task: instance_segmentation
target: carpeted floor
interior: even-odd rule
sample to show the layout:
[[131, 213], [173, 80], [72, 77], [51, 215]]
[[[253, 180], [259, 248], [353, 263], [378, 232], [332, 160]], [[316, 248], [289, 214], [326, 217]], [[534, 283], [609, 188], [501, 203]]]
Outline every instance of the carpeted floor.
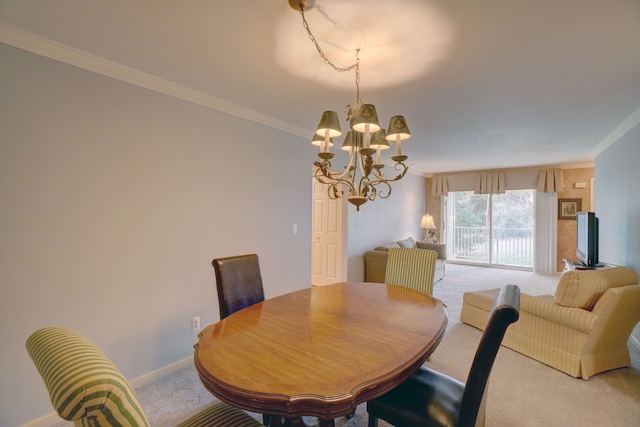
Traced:
[[[492, 427], [565, 426], [620, 426], [640, 426], [640, 351], [630, 343], [633, 366], [596, 375], [587, 381], [576, 379], [504, 347], [499, 351], [490, 382], [486, 424]], [[427, 364], [431, 367], [461, 380], [465, 379], [481, 335], [480, 331], [459, 321], [463, 292], [500, 287], [506, 284], [518, 284], [522, 292], [534, 295], [553, 294], [559, 275], [540, 275], [529, 272], [448, 264], [445, 279], [434, 285], [434, 295], [447, 305], [449, 320], [446, 336]], [[135, 389], [153, 427], [175, 426], [194, 412], [216, 399], [200, 385], [194, 366], [188, 366], [171, 374]], [[355, 417], [348, 419], [343, 417], [336, 420], [336, 426], [354, 427], [367, 425], [367, 412], [364, 404], [358, 407]], [[304, 418], [308, 425], [316, 425], [316, 419]], [[380, 427], [389, 426], [384, 421], [380, 421]], [[251, 414], [260, 420], [261, 415]]]

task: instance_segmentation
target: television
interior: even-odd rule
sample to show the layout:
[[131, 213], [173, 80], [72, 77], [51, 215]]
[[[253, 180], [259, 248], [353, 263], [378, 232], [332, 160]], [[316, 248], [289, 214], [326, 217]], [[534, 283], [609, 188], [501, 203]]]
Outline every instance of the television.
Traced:
[[584, 266], [591, 267], [595, 267], [599, 264], [598, 255], [598, 250], [599, 240], [598, 236], [599, 232], [599, 228], [598, 219], [594, 212], [578, 212], [576, 216], [577, 231], [576, 254], [578, 258]]

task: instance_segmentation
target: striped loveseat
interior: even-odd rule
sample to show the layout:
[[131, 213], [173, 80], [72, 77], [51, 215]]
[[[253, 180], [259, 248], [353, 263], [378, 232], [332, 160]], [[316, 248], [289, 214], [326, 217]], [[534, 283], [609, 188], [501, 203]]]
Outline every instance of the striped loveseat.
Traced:
[[[42, 377], [49, 392], [51, 401], [58, 414], [64, 419], [74, 421], [76, 426], [96, 427], [101, 426], [141, 427], [150, 425], [133, 390], [126, 379], [110, 360], [86, 338], [74, 331], [60, 327], [46, 327], [35, 332], [29, 337], [26, 344], [27, 350]], [[262, 426], [259, 422], [242, 411], [222, 403], [215, 403], [178, 426], [185, 427], [228, 426]]]
[[[507, 331], [503, 345], [577, 378], [587, 379], [598, 373], [630, 365], [630, 356], [627, 342], [633, 329], [640, 319], [640, 289], [637, 272], [624, 267], [617, 267], [600, 270], [577, 270], [564, 272], [558, 283], [555, 295], [535, 296], [522, 294], [520, 302], [520, 319]], [[470, 292], [464, 294], [460, 320], [480, 329], [484, 329], [491, 306], [498, 289]]]

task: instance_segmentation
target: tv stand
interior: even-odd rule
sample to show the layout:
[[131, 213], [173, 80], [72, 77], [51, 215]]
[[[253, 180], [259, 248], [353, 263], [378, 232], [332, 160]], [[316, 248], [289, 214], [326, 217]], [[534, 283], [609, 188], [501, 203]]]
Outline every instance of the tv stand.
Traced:
[[615, 267], [613, 264], [599, 263], [594, 266], [588, 266], [584, 264], [578, 260], [571, 260], [563, 259], [564, 264], [565, 264], [563, 272], [575, 270], [598, 270], [610, 268]]

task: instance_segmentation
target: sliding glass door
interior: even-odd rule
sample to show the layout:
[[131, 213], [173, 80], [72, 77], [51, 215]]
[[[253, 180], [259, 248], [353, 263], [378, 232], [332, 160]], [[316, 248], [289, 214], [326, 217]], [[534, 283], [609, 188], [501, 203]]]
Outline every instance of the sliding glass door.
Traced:
[[534, 243], [533, 239], [534, 211], [534, 190], [518, 190], [508, 191], [503, 194], [475, 194], [471, 192], [450, 192], [446, 199], [445, 217], [446, 241], [448, 245], [448, 259], [490, 265], [512, 266], [532, 268]]

